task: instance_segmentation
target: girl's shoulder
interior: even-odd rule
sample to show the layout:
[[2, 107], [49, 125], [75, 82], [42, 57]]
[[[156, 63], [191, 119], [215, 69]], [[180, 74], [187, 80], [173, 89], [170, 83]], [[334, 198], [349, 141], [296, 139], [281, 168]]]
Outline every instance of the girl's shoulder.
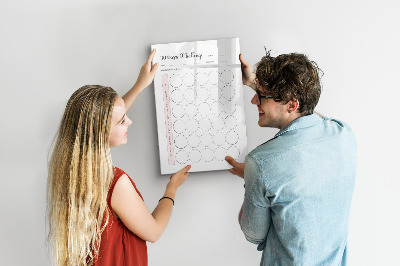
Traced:
[[114, 178], [114, 179], [118, 178], [117, 179], [123, 175], [124, 174], [126, 174], [128, 176], [123, 170], [117, 167], [113, 166]]
[[136, 191], [140, 196], [143, 200], [143, 198], [137, 187], [135, 183], [132, 179], [126, 172], [121, 169], [117, 167], [113, 166], [114, 176], [113, 182], [112, 183], [110, 189], [111, 195], [113, 191], [117, 182], [121, 179], [121, 177], [125, 176], [127, 177], [122, 179], [124, 179], [124, 181], [126, 181], [125, 179], [129, 180], [131, 182], [122, 182], [125, 183], [127, 185], [132, 185]]

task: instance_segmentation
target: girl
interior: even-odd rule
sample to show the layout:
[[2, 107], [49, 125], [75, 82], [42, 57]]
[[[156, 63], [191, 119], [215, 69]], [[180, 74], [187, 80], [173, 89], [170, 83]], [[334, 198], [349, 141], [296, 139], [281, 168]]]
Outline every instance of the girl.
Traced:
[[141, 69], [136, 83], [121, 99], [112, 88], [97, 85], [93, 86], [84, 86], [74, 92], [67, 104], [59, 129], [49, 165], [48, 188], [47, 202], [48, 206], [49, 232], [48, 238], [52, 245], [54, 264], [59, 265], [147, 265], [147, 252], [146, 241], [154, 242], [158, 240], [169, 221], [177, 188], [184, 183], [188, 176], [189, 165], [170, 177], [164, 194], [154, 211], [150, 213], [134, 183], [127, 174], [120, 169], [112, 166], [110, 148], [125, 144], [127, 140], [127, 130], [132, 122], [126, 114], [142, 90], [151, 84], [158, 66], [156, 63], [151, 69], [151, 64], [155, 51], [154, 49]]

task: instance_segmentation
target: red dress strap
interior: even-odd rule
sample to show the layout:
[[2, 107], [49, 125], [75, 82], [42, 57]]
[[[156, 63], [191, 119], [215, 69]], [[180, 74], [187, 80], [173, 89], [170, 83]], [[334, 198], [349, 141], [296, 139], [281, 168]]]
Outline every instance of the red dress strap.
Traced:
[[[114, 178], [109, 189], [107, 197], [107, 203], [108, 207], [109, 221], [102, 235], [99, 251], [99, 256], [93, 265], [100, 266], [112, 265], [119, 266], [125, 265], [130, 266], [147, 266], [148, 264], [147, 246], [145, 241], [133, 233], [124, 225], [122, 221], [115, 218], [111, 205], [111, 199], [113, 191], [117, 182], [122, 175], [127, 173], [117, 167], [113, 167], [114, 173]], [[143, 198], [132, 179], [127, 175], [132, 184], [139, 195], [143, 200]]]
[[136, 191], [142, 199], [143, 201], [143, 198], [132, 179], [127, 175], [124, 171], [117, 167], [113, 167], [114, 174], [114, 178], [110, 186], [109, 191], [107, 197], [107, 203], [110, 209], [112, 209], [111, 206], [111, 198], [116, 184], [120, 177], [124, 174], [126, 174], [134, 187]]

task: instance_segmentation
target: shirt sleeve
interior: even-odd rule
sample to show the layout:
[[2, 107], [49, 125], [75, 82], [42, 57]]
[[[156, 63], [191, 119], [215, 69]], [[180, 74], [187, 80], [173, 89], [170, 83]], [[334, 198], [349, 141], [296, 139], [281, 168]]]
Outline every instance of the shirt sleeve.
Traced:
[[267, 235], [271, 222], [270, 203], [266, 194], [266, 188], [261, 178], [259, 166], [255, 160], [251, 155], [247, 155], [245, 161], [244, 177], [245, 181], [245, 192], [242, 215], [240, 221], [241, 230], [242, 230], [247, 240], [252, 243], [257, 244], [262, 244], [266, 241]]

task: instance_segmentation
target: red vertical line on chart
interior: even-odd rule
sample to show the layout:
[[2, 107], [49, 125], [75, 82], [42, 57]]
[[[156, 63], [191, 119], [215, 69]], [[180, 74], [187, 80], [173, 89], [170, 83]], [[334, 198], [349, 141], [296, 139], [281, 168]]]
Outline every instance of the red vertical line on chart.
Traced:
[[165, 123], [166, 129], [167, 146], [168, 160], [168, 164], [173, 165], [175, 164], [174, 155], [173, 135], [172, 128], [171, 109], [170, 100], [169, 89], [168, 74], [163, 74], [162, 77], [163, 96], [164, 102]]

